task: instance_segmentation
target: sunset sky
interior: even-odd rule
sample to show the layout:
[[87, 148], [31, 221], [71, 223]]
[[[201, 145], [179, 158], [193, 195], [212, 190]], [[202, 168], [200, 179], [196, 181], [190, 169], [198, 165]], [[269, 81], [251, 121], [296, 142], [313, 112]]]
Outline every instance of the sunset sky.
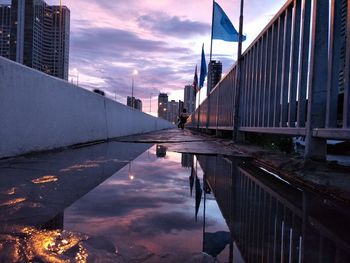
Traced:
[[[150, 97], [152, 93], [152, 112], [156, 113], [157, 105], [157, 93], [162, 92], [168, 93], [170, 99], [183, 99], [183, 89], [186, 84], [192, 84], [195, 65], [200, 63], [201, 46], [204, 42], [207, 63], [209, 60], [211, 24], [212, 1], [207, 0], [62, 0], [62, 4], [68, 6], [71, 11], [70, 60], [70, 79], [77, 80], [72, 70], [76, 68], [79, 72], [79, 84], [83, 87], [89, 89], [98, 88], [104, 90], [107, 96], [114, 99], [115, 91], [119, 102], [126, 104], [126, 97], [131, 94], [131, 76], [134, 69], [138, 69], [139, 73], [135, 78], [135, 96], [143, 99], [143, 110], [149, 113]], [[287, 0], [245, 0], [245, 14], [244, 34], [248, 37], [242, 49], [247, 47]], [[213, 50], [213, 59], [221, 60], [224, 74], [231, 67], [236, 57], [237, 44], [220, 41], [214, 41]], [[217, 0], [230, 18], [234, 25], [238, 30], [239, 0]], [[49, 4], [59, 4], [59, 0], [45, 0]]]

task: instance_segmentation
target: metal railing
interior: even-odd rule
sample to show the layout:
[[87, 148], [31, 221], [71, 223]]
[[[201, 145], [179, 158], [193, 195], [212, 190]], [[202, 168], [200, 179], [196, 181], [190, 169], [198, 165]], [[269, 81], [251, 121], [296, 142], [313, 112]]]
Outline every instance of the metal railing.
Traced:
[[306, 137], [306, 157], [325, 159], [326, 150], [326, 139], [350, 140], [350, 79], [350, 0], [289, 0], [281, 9], [242, 55], [240, 62], [235, 64], [217, 85], [202, 104], [192, 115], [189, 119], [188, 127], [221, 130], [236, 130], [244, 132], [267, 133]]

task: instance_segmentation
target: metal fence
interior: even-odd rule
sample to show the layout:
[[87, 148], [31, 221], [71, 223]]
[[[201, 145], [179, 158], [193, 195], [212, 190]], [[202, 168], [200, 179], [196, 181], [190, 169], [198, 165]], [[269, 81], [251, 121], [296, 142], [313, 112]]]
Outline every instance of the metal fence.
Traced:
[[232, 130], [236, 129], [241, 132], [252, 132], [278, 134], [306, 137], [306, 157], [324, 158], [326, 150], [326, 138], [350, 140], [350, 94], [349, 90], [350, 66], [350, 0], [290, 0], [282, 8], [242, 55], [240, 62], [235, 64], [231, 69], [216, 86], [199, 108], [190, 117], [188, 127], [221, 130]]

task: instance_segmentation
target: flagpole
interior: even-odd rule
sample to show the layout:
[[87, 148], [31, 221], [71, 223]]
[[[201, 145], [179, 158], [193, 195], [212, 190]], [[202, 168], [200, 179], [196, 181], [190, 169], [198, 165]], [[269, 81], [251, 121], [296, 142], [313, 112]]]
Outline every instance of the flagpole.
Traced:
[[211, 35], [211, 40], [210, 55], [210, 59], [209, 63], [211, 63], [212, 58], [212, 54], [213, 38], [213, 31], [214, 15], [214, 4], [215, 0], [213, 0], [212, 15], [212, 20]]
[[200, 126], [200, 95], [201, 89], [199, 89], [198, 94], [199, 92], [198, 101], [198, 120], [197, 127], [199, 130]]
[[234, 142], [237, 142], [238, 130], [239, 123], [240, 119], [239, 117], [240, 105], [241, 81], [241, 67], [242, 51], [243, 21], [244, 0], [241, 0], [240, 12], [239, 25], [239, 40], [238, 44], [237, 65], [237, 89], [235, 101], [235, 106], [233, 130], [233, 138]]
[[239, 34], [238, 51], [238, 58], [239, 62], [241, 60], [242, 46], [242, 42], [243, 38], [242, 40], [243, 28], [243, 12], [244, 0], [241, 0], [240, 12], [239, 27]]

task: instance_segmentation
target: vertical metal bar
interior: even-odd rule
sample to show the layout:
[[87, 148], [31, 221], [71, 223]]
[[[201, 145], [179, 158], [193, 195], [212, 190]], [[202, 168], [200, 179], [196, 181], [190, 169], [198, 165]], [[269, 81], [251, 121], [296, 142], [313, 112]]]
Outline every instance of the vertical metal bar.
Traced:
[[268, 114], [270, 107], [269, 102], [270, 104], [270, 99], [269, 99], [271, 87], [271, 70], [272, 72], [271, 64], [273, 55], [272, 52], [273, 45], [272, 41], [273, 37], [273, 27], [270, 27], [268, 31], [268, 41], [267, 56], [266, 81], [266, 85], [264, 89], [265, 90], [264, 99], [265, 106], [264, 109], [264, 118], [263, 127], [268, 127], [269, 121], [269, 114]]
[[316, 159], [325, 160], [326, 156], [326, 140], [324, 139], [313, 137], [312, 133], [314, 128], [325, 128], [325, 110], [327, 91], [327, 84], [328, 62], [327, 58], [328, 52], [328, 26], [329, 4], [327, 1], [321, 0], [316, 0], [313, 4], [312, 36], [311, 42], [310, 71], [309, 83], [308, 102], [307, 127], [306, 142], [305, 157], [308, 159]]
[[253, 98], [254, 91], [253, 93], [254, 87], [254, 74], [255, 56], [256, 46], [253, 46], [252, 48], [252, 52], [251, 57], [252, 55], [252, 61], [250, 75], [250, 80], [249, 97], [249, 127], [252, 127], [252, 123], [253, 105], [254, 96]]
[[[242, 70], [240, 74], [241, 80], [239, 84], [241, 87], [239, 88], [239, 92], [240, 94], [238, 100], [239, 98], [239, 108], [237, 122], [238, 120], [238, 124], [236, 137], [237, 135], [239, 130], [239, 126], [240, 128], [243, 124], [243, 118], [244, 118], [243, 114], [243, 110], [245, 106], [244, 103], [244, 97], [246, 78], [246, 65], [247, 61], [246, 60], [246, 56], [241, 58], [241, 64], [240, 64], [242, 68], [240, 69]], [[237, 141], [237, 136], [236, 138]]]
[[254, 67], [253, 86], [253, 95], [252, 116], [252, 126], [255, 127], [256, 127], [256, 112], [257, 94], [257, 73], [259, 48], [259, 40], [255, 45], [255, 55], [254, 53], [255, 60]]
[[251, 90], [251, 86], [252, 68], [252, 64], [253, 54], [252, 56], [253, 50], [251, 49], [249, 53], [249, 66], [248, 75], [247, 90], [247, 107], [246, 112], [247, 110], [246, 119], [246, 126], [249, 127], [250, 125], [250, 106], [251, 96], [250, 98]]
[[278, 29], [278, 21], [277, 21], [273, 24], [272, 28], [272, 32], [271, 51], [271, 59], [270, 80], [268, 102], [268, 127], [273, 127], [274, 125], [273, 116], [274, 118], [274, 112], [275, 91], [275, 87], [276, 83], [275, 82], [276, 76], [275, 71], [276, 73], [276, 64], [277, 58], [276, 54], [278, 51], [277, 45]]
[[278, 22], [278, 29], [277, 44], [276, 61], [277, 59], [276, 69], [275, 76], [276, 74], [275, 85], [275, 90], [274, 107], [273, 126], [275, 127], [279, 127], [280, 125], [280, 112], [281, 106], [280, 108], [281, 94], [281, 82], [282, 62], [283, 46], [284, 28], [284, 24], [285, 18], [284, 13], [279, 17]]
[[253, 56], [254, 58], [253, 68], [252, 77], [252, 92], [251, 97], [252, 95], [251, 112], [251, 127], [255, 127], [255, 113], [256, 91], [256, 74], [257, 58], [258, 48], [258, 44], [255, 44]]
[[250, 53], [249, 51], [245, 57], [246, 63], [245, 81], [244, 90], [244, 110], [242, 115], [243, 121], [243, 126], [247, 126], [247, 121], [248, 105], [247, 107], [248, 101], [248, 90], [249, 80], [250, 62]]
[[337, 127], [337, 113], [338, 105], [339, 83], [340, 57], [341, 47], [341, 5], [342, 0], [331, 0], [330, 22], [329, 47], [329, 61], [327, 89], [327, 95], [326, 118], [326, 128], [333, 128]]
[[347, 12], [346, 33], [346, 37], [347, 41], [346, 45], [345, 68], [345, 72], [344, 91], [344, 99], [343, 120], [343, 127], [346, 128], [350, 128], [350, 4], [348, 0], [347, 2]]
[[260, 99], [259, 108], [259, 127], [262, 127], [263, 125], [264, 112], [263, 111], [264, 94], [264, 90], [266, 75], [266, 56], [267, 38], [265, 34], [264, 36], [262, 36], [263, 43], [262, 48], [262, 52], [261, 67], [262, 65], [261, 74], [261, 83], [259, 95]]
[[289, 110], [288, 119], [289, 127], [295, 127], [296, 115], [296, 102], [298, 79], [298, 68], [299, 56], [300, 34], [300, 30], [301, 8], [301, 0], [294, 0], [293, 15], [293, 25], [292, 38], [291, 61], [291, 69], [289, 83]]
[[258, 43], [257, 63], [256, 74], [256, 94], [255, 113], [255, 127], [258, 127], [259, 125], [259, 114], [260, 92], [261, 84], [260, 86], [261, 70], [261, 63], [262, 45], [262, 39], [260, 39]]
[[262, 61], [263, 61], [264, 42], [264, 38], [262, 36], [260, 40], [259, 51], [259, 66], [258, 79], [258, 83], [257, 98], [258, 96], [257, 105], [257, 127], [261, 127], [261, 108], [260, 106], [262, 102], [261, 96], [262, 86], [262, 75], [263, 65]]
[[265, 54], [266, 54], [264, 60], [264, 81], [262, 99], [263, 99], [262, 104], [262, 112], [261, 110], [262, 118], [262, 126], [265, 127], [266, 127], [266, 117], [267, 117], [265, 113], [266, 113], [266, 101], [266, 97], [268, 86], [268, 73], [269, 75], [268, 62], [270, 57], [269, 54], [269, 50], [270, 40], [269, 42], [270, 37], [269, 36], [270, 34], [269, 29], [266, 33], [266, 44], [265, 49], [266, 47]]
[[309, 52], [310, 30], [311, 4], [311, 0], [303, 0], [302, 7], [302, 22], [301, 37], [301, 41], [302, 45], [300, 51], [300, 60], [298, 72], [299, 72], [298, 94], [298, 98], [297, 121], [298, 127], [305, 127], [306, 115], [306, 93], [307, 89], [308, 67]]
[[281, 121], [281, 127], [286, 127], [287, 125], [288, 111], [288, 88], [290, 65], [290, 58], [291, 36], [291, 28], [292, 12], [292, 8], [288, 7], [286, 11], [285, 17], [284, 32], [284, 38], [283, 43], [284, 41], [283, 56], [282, 68], [281, 95], [281, 117], [280, 115]]

